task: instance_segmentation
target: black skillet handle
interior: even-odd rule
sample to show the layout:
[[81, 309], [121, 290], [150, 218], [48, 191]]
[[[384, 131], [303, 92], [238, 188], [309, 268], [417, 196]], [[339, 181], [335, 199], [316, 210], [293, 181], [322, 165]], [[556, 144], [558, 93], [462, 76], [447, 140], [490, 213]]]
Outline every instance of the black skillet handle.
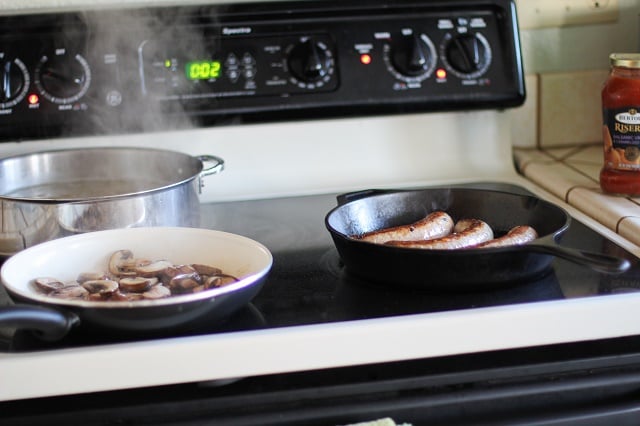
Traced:
[[38, 306], [17, 304], [0, 308], [0, 327], [4, 327], [31, 330], [40, 339], [46, 341], [54, 341], [59, 340], [66, 336], [71, 329], [73, 327], [79, 323], [79, 317], [73, 313], [69, 312], [64, 313], [54, 309]]
[[618, 274], [624, 272], [630, 268], [631, 264], [629, 260], [622, 258], [599, 253], [589, 252], [568, 247], [560, 246], [554, 243], [547, 244], [538, 244], [526, 245], [520, 246], [528, 250], [543, 253], [550, 254], [590, 268], [598, 272], [610, 274]]
[[350, 202], [365, 198], [376, 195], [379, 195], [392, 192], [397, 192], [397, 190], [370, 189], [365, 190], [347, 193], [341, 194], [337, 196], [337, 200], [339, 207]]

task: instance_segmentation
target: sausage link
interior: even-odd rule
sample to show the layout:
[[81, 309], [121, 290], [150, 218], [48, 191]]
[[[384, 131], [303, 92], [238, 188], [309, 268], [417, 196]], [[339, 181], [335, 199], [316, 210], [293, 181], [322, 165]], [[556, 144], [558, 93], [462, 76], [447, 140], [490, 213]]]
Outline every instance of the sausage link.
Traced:
[[478, 219], [462, 219], [455, 224], [454, 233], [444, 237], [425, 241], [390, 241], [385, 244], [397, 247], [409, 248], [432, 249], [444, 249], [446, 250], [470, 247], [492, 239], [494, 236], [491, 227], [485, 222]]
[[539, 237], [536, 231], [533, 227], [525, 225], [514, 226], [506, 235], [478, 244], [472, 248], [487, 248], [504, 247], [524, 244], [534, 240]]
[[366, 233], [359, 236], [355, 236], [354, 238], [364, 241], [381, 244], [394, 240], [412, 241], [439, 238], [450, 234], [454, 226], [454, 220], [446, 213], [441, 211], [437, 211], [431, 213], [424, 218], [412, 224], [386, 228]]

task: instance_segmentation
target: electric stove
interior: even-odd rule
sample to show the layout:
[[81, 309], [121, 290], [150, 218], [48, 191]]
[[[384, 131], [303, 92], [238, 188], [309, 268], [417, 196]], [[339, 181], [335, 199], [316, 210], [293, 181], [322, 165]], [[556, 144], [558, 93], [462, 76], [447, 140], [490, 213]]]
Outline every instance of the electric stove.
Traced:
[[[203, 185], [201, 227], [239, 233], [263, 243], [274, 255], [274, 265], [262, 290], [248, 305], [225, 320], [154, 334], [127, 336], [89, 333], [80, 327], [60, 342], [43, 342], [27, 331], [2, 330], [0, 361], [0, 406], [4, 424], [50, 422], [190, 424], [346, 424], [390, 415], [403, 422], [460, 424], [514, 422], [547, 424], [634, 418], [640, 376], [638, 247], [514, 172], [508, 110], [521, 105], [526, 97], [515, 6], [510, 0], [370, 2], [319, 1], [203, 4], [150, 8], [110, 8], [2, 17], [0, 43], [7, 84], [0, 107], [1, 154], [56, 148], [91, 146], [154, 146], [197, 154], [211, 153], [225, 158], [226, 170]], [[573, 218], [561, 245], [627, 258], [633, 266], [623, 274], [609, 275], [557, 258], [542, 277], [469, 291], [420, 290], [364, 281], [345, 270], [323, 221], [340, 194], [367, 189], [405, 189], [458, 186], [532, 194], [564, 207]], [[106, 32], [123, 38], [107, 44], [97, 36]], [[0, 288], [0, 305], [12, 303]], [[195, 49], [188, 48], [202, 39], [208, 42]]]

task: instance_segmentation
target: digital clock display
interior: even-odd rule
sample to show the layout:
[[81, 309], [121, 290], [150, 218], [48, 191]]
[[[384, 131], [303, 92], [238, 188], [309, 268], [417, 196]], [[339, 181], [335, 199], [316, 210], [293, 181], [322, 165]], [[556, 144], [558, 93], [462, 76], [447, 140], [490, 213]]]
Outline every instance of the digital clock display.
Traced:
[[200, 61], [193, 61], [186, 63], [185, 68], [186, 78], [189, 80], [206, 80], [218, 78], [221, 74], [222, 66], [220, 61], [210, 60], [204, 60]]

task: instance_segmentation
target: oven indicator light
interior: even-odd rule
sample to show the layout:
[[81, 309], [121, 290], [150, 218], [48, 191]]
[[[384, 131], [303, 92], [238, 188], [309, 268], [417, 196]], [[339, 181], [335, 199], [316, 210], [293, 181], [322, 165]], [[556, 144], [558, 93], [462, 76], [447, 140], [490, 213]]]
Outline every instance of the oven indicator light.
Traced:
[[38, 95], [34, 94], [30, 94], [27, 99], [28, 103], [31, 105], [35, 105], [39, 103], [39, 99]]
[[436, 70], [436, 77], [438, 80], [442, 80], [446, 79], [447, 75], [446, 69], [440, 68]]
[[372, 62], [372, 58], [371, 55], [365, 53], [360, 55], [360, 61], [362, 64], [367, 65], [371, 63]]

